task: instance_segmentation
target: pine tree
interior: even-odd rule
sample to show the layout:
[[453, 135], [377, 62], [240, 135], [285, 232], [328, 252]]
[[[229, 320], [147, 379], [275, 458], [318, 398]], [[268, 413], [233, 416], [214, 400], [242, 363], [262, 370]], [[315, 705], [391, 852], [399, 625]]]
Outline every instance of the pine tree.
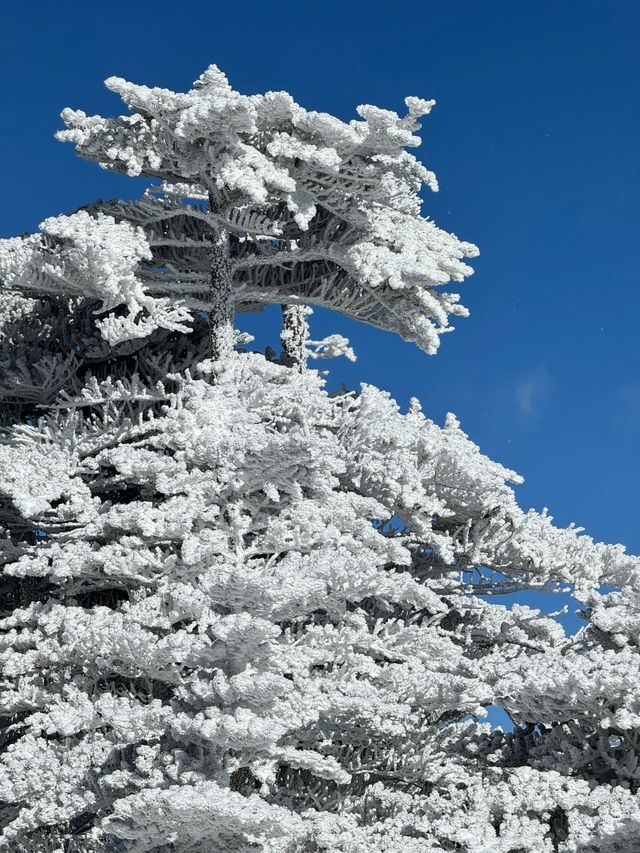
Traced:
[[[407, 117], [368, 105], [357, 108], [362, 120], [345, 123], [332, 116], [303, 109], [285, 91], [245, 97], [232, 89], [218, 67], [210, 66], [187, 94], [135, 85], [116, 77], [106, 80], [107, 87], [121, 96], [134, 115], [107, 119], [71, 110], [62, 112], [67, 128], [57, 138], [75, 143], [78, 154], [112, 170], [161, 180], [157, 190], [165, 204], [146, 200], [130, 205], [112, 204], [108, 212], [149, 229], [155, 262], [146, 280], [151, 292], [178, 294], [190, 304], [209, 296], [215, 357], [231, 348], [233, 304], [291, 302], [329, 307], [376, 326], [395, 331], [433, 353], [438, 347], [440, 334], [450, 330], [447, 318], [468, 313], [458, 302], [459, 296], [436, 289], [451, 281], [460, 281], [472, 271], [461, 259], [478, 254], [475, 246], [458, 240], [421, 216], [420, 187], [437, 190], [436, 177], [405, 149], [419, 144], [419, 118], [429, 113], [434, 102], [407, 97]], [[208, 209], [183, 202], [200, 200]]]
[[[551, 853], [634, 853], [640, 824], [638, 657], [640, 561], [518, 505], [512, 488], [521, 478], [481, 454], [450, 415], [442, 428], [426, 418], [415, 400], [404, 414], [387, 394], [373, 387], [328, 394], [322, 374], [270, 362], [259, 354], [234, 352], [233, 312], [271, 302], [297, 306], [283, 333], [302, 364], [308, 346], [290, 325], [305, 321], [304, 304], [322, 304], [403, 335], [433, 352], [457, 301], [434, 288], [468, 272], [460, 258], [473, 250], [421, 220], [413, 180], [423, 167], [404, 150], [427, 103], [408, 98], [409, 119], [365, 106], [352, 124], [302, 110], [282, 92], [247, 98], [231, 91], [217, 69], [210, 69], [186, 96], [109, 81], [137, 111], [132, 118], [104, 119], [65, 114], [80, 153], [116, 168], [161, 178], [160, 200], [101, 204], [44, 222], [39, 234], [0, 242], [0, 390], [4, 428], [0, 443], [1, 661], [0, 849], [20, 853], [84, 851], [211, 851]], [[500, 593], [568, 588], [583, 605], [584, 629], [569, 637], [555, 619], [525, 606], [492, 603]], [[480, 721], [492, 705], [503, 709], [515, 723], [508, 733]], [[342, 344], [322, 342], [329, 355]], [[308, 258], [314, 240], [320, 260]]]

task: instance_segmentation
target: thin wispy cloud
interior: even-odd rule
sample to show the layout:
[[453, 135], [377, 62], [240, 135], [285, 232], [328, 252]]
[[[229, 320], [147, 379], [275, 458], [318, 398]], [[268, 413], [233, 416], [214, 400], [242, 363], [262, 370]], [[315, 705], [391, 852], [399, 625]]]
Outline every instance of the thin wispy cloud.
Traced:
[[541, 413], [547, 398], [551, 383], [545, 371], [540, 371], [524, 379], [517, 384], [515, 392], [516, 402], [521, 413], [528, 417], [533, 417], [537, 416]]
[[640, 383], [631, 383], [620, 386], [617, 390], [618, 404], [616, 408], [616, 421], [621, 425], [632, 425], [635, 427], [640, 421]]

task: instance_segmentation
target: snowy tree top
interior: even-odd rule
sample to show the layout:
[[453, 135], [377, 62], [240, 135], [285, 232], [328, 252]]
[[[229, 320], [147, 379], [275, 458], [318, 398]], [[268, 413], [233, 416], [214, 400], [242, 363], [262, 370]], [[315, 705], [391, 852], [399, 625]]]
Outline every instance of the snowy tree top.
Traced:
[[[328, 114], [305, 110], [285, 91], [246, 96], [232, 89], [223, 73], [212, 64], [185, 94], [134, 84], [117, 77], [107, 78], [106, 87], [119, 94], [134, 115], [114, 118], [90, 117], [83, 112], [67, 109], [61, 114], [69, 130], [59, 132], [58, 139], [75, 142], [81, 155], [99, 162], [103, 167], [133, 175], [156, 176], [172, 183], [187, 181], [202, 193], [212, 193], [221, 199], [231, 191], [260, 204], [277, 197], [285, 200], [304, 226], [305, 205], [298, 210], [292, 195], [300, 191], [299, 201], [311, 203], [314, 190], [304, 185], [313, 183], [314, 173], [334, 175], [339, 193], [357, 183], [369, 197], [398, 210], [411, 210], [420, 204], [415, 194], [423, 183], [437, 190], [436, 176], [403, 149], [420, 145], [418, 118], [429, 113], [435, 102], [407, 97], [408, 114], [401, 119], [395, 112], [364, 104], [356, 109], [362, 120], [344, 122]], [[385, 178], [378, 186], [365, 186], [373, 178]], [[341, 200], [345, 207], [355, 207], [347, 196]]]
[[[450, 281], [460, 282], [473, 271], [463, 260], [477, 255], [477, 248], [442, 230], [421, 215], [420, 187], [438, 188], [435, 177], [407, 148], [418, 145], [419, 118], [429, 112], [434, 102], [407, 97], [407, 116], [368, 105], [358, 107], [359, 119], [346, 123], [330, 115], [306, 110], [283, 91], [247, 96], [234, 91], [218, 68], [211, 66], [186, 94], [136, 85], [111, 77], [106, 86], [120, 94], [134, 114], [112, 118], [88, 116], [82, 111], [65, 110], [62, 114], [68, 129], [57, 134], [59, 139], [74, 142], [78, 153], [110, 170], [158, 178], [164, 205], [153, 210], [147, 201], [106, 211], [147, 227], [161, 274], [155, 277], [156, 288], [202, 290], [203, 257], [191, 268], [199, 245], [202, 255], [213, 230], [222, 228], [236, 239], [234, 280], [239, 303], [292, 302], [315, 304], [337, 309], [369, 324], [396, 331], [431, 354], [437, 350], [440, 334], [450, 330], [449, 316], [467, 316], [457, 294], [439, 290]], [[210, 211], [199, 209], [197, 201], [208, 198]], [[167, 246], [174, 248], [167, 267]]]

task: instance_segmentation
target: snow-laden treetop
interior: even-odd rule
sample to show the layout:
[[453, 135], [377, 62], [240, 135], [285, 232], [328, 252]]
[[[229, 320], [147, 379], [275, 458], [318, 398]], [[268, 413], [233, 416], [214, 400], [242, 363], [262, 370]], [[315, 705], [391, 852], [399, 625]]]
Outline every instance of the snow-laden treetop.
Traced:
[[[163, 201], [147, 200], [127, 205], [113, 204], [92, 209], [143, 227], [153, 256], [136, 266], [136, 274], [148, 294], [178, 298], [191, 308], [202, 308], [210, 275], [210, 249], [226, 235], [236, 304], [242, 306], [276, 302], [311, 304], [329, 307], [376, 326], [398, 332], [431, 354], [437, 350], [440, 334], [451, 329], [448, 317], [467, 315], [456, 294], [439, 290], [450, 281], [461, 281], [473, 271], [462, 260], [477, 255], [477, 248], [442, 230], [421, 215], [420, 187], [438, 188], [435, 176], [406, 149], [419, 145], [419, 117], [428, 114], [435, 102], [408, 97], [406, 117], [369, 105], [357, 107], [360, 120], [344, 122], [330, 115], [303, 109], [284, 91], [247, 96], [234, 91], [218, 67], [210, 66], [186, 94], [136, 85], [115, 77], [105, 81], [108, 88], [120, 94], [133, 115], [106, 118], [68, 109], [62, 115], [68, 129], [57, 134], [59, 139], [74, 142], [79, 154], [113, 171], [158, 178]], [[208, 198], [208, 211], [196, 202]]]

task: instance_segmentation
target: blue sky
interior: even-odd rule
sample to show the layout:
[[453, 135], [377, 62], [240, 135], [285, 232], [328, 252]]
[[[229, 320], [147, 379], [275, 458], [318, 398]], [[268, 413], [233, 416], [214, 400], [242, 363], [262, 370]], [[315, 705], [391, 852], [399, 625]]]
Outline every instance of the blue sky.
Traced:
[[[113, 74], [153, 85], [185, 89], [209, 63], [216, 62], [243, 93], [286, 88], [303, 105], [350, 119], [361, 102], [400, 110], [406, 94], [437, 99], [438, 106], [424, 124], [421, 157], [439, 176], [441, 192], [426, 199], [424, 211], [443, 227], [480, 246], [475, 275], [462, 287], [463, 301], [473, 312], [443, 341], [440, 353], [432, 358], [394, 337], [321, 312], [315, 315], [314, 337], [338, 330], [351, 338], [359, 357], [357, 364], [333, 362], [330, 384], [372, 382], [391, 391], [403, 405], [413, 394], [421, 399], [428, 415], [439, 422], [450, 409], [486, 453], [526, 476], [519, 493], [523, 507], [547, 505], [559, 524], [575, 521], [599, 539], [622, 542], [640, 554], [638, 483], [640, 478], [640, 350], [637, 329], [640, 312], [640, 265], [638, 258], [640, 3], [538, 0], [379, 3], [326, 0], [318, 2], [175, 4], [162, 0], [100, 4], [4, 0], [0, 105], [4, 121], [0, 138], [3, 202], [0, 212], [0, 237], [34, 229], [41, 219], [99, 198], [134, 197], [141, 186], [134, 180], [107, 174], [52, 139], [65, 105], [107, 115], [121, 112], [120, 101], [103, 88], [102, 79]], [[257, 323], [261, 339], [276, 344], [276, 318], [269, 314]]]

